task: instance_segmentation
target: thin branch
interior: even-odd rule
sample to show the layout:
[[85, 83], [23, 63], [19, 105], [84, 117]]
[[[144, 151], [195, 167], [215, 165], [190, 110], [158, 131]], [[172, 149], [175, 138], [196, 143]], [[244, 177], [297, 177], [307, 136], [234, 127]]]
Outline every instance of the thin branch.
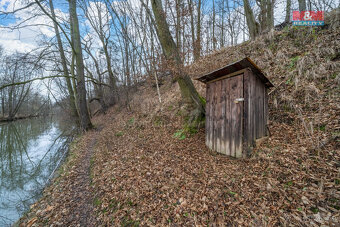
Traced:
[[[34, 81], [48, 79], [56, 78], [67, 77], [65, 76], [56, 75], [56, 76], [41, 77], [32, 79], [30, 80], [19, 82], [3, 85], [0, 87], [0, 91], [1, 90], [7, 87], [21, 85], [33, 82]], [[73, 78], [74, 77], [68, 76], [69, 78]]]

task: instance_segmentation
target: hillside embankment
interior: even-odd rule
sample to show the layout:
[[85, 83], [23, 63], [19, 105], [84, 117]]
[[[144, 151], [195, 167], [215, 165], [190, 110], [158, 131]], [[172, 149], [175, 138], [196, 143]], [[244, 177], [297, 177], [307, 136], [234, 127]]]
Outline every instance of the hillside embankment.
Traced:
[[[137, 87], [130, 104], [131, 109], [113, 107], [104, 115], [93, 118], [95, 126], [102, 129], [85, 133], [72, 146], [69, 158], [60, 170], [60, 174], [45, 191], [43, 196], [20, 221], [23, 226], [76, 226], [86, 220], [87, 226], [205, 226], [209, 225], [256, 226], [296, 225], [301, 226], [340, 226], [340, 220], [340, 121], [340, 38], [340, 29], [329, 28], [305, 28], [293, 27], [261, 36], [257, 40], [222, 49], [201, 59], [186, 69], [193, 78], [247, 56], [251, 58], [267, 75], [275, 86], [269, 95], [270, 138], [254, 150], [250, 158], [234, 159], [208, 150], [205, 145], [204, 128], [190, 134], [181, 134], [184, 123], [178, 85], [169, 78], [162, 78], [161, 93], [163, 104], [159, 103], [153, 82], [146, 82]], [[205, 86], [196, 81], [195, 85], [204, 98]]]

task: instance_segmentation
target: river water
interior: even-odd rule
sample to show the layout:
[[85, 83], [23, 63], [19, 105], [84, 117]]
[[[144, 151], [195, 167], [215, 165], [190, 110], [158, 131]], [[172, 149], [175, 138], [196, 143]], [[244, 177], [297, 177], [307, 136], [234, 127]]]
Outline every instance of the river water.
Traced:
[[9, 226], [19, 219], [22, 214], [29, 209], [30, 205], [36, 201], [41, 195], [42, 190], [46, 185], [59, 164], [66, 155], [68, 145], [71, 140], [72, 128], [70, 125], [51, 117], [45, 118], [38, 118], [15, 121], [11, 123], [0, 124], [0, 226]]

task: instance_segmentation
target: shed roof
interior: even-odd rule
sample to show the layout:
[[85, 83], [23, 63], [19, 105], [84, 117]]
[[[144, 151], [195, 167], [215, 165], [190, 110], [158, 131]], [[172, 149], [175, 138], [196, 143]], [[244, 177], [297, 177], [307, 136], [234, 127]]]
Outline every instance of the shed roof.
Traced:
[[261, 70], [250, 58], [247, 57], [239, 61], [232, 63], [214, 71], [195, 79], [205, 83], [236, 72], [243, 69], [250, 68], [254, 74], [258, 76], [264, 84], [268, 87], [274, 87], [274, 86], [264, 74]]

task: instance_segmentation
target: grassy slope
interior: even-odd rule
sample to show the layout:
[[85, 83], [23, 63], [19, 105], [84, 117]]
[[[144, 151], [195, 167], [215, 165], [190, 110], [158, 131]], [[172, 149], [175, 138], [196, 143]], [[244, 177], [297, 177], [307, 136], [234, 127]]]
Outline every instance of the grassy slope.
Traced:
[[[159, 106], [156, 89], [149, 84], [140, 85], [133, 97], [130, 111], [114, 108], [107, 114], [96, 118], [95, 123], [104, 127], [101, 132], [91, 132], [84, 136], [83, 140], [96, 134], [97, 140], [92, 166], [92, 186], [95, 196], [96, 213], [101, 223], [112, 226], [157, 225], [179, 224], [184, 225], [230, 224], [263, 226], [267, 225], [322, 225], [339, 225], [340, 204], [339, 147], [339, 43], [340, 31], [292, 28], [275, 34], [271, 37], [261, 37], [255, 41], [224, 49], [206, 57], [186, 69], [194, 77], [246, 56], [250, 57], [266, 72], [273, 83], [277, 86], [270, 96], [270, 139], [255, 150], [251, 158], [238, 160], [211, 152], [204, 145], [204, 129], [182, 141], [172, 135], [182, 128], [181, 108], [178, 86], [165, 79], [161, 88], [163, 104]], [[72, 207], [59, 191], [68, 183], [64, 173], [54, 185], [46, 190], [48, 194], [32, 210], [29, 216], [36, 215], [37, 210], [43, 210], [35, 223], [62, 223], [61, 213], [71, 212]], [[202, 95], [204, 95], [204, 85], [196, 83]], [[81, 152], [87, 146], [78, 146], [74, 153]]]

